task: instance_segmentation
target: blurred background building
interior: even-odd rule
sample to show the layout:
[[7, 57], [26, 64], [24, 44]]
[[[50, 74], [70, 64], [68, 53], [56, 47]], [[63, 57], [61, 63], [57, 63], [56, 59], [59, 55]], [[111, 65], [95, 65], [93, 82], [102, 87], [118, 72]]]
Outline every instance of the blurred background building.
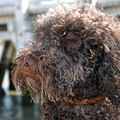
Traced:
[[[32, 39], [32, 37], [34, 30], [34, 23], [32, 22], [36, 20], [38, 15], [43, 14], [47, 12], [49, 8], [54, 7], [63, 2], [63, 0], [0, 0], [0, 85], [1, 85], [3, 80], [6, 69], [9, 69], [10, 72], [11, 68], [10, 66], [15, 58], [16, 54], [20, 48], [26, 47], [25, 46], [27, 42], [28, 41]], [[76, 2], [80, 0], [65, 0], [65, 2], [71, 4]], [[91, 0], [81, 0], [81, 3], [85, 2], [89, 4], [93, 4]], [[11, 80], [10, 83], [10, 89], [14, 89], [14, 87], [12, 85]], [[0, 94], [3, 93], [1, 86], [0, 88]], [[7, 71], [6, 75], [8, 73]]]
[[[33, 35], [34, 29], [34, 25], [35, 25], [33, 21], [36, 21], [38, 15], [43, 14], [47, 12], [49, 8], [54, 7], [63, 2], [70, 4], [72, 4], [79, 1], [83, 4], [84, 3], [90, 4], [92, 6], [98, 8], [103, 7], [104, 11], [105, 12], [111, 14], [116, 14], [119, 19], [120, 13], [120, 0], [0, 0], [0, 98], [5, 92], [3, 90], [3, 88], [9, 87], [11, 91], [12, 90], [15, 89], [10, 79], [11, 79], [10, 71], [12, 70], [11, 66], [15, 58], [17, 53], [20, 48], [24, 48], [26, 45], [27, 41], [31, 40]], [[10, 98], [5, 96], [0, 103], [0, 110], [1, 112], [1, 108], [3, 102], [4, 104], [4, 98], [6, 99]], [[14, 120], [13, 118], [11, 119], [6, 118], [6, 119], [1, 114], [3, 114], [4, 113], [0, 113], [0, 119], [1, 120], [2, 120], [2, 116], [5, 120]], [[31, 118], [31, 120], [36, 120], [33, 118]], [[23, 120], [21, 117], [19, 120]], [[7, 100], [8, 104], [10, 101], [8, 102]], [[36, 111], [36, 109], [33, 110]], [[18, 120], [18, 118], [15, 119]], [[27, 113], [26, 114], [29, 116]]]

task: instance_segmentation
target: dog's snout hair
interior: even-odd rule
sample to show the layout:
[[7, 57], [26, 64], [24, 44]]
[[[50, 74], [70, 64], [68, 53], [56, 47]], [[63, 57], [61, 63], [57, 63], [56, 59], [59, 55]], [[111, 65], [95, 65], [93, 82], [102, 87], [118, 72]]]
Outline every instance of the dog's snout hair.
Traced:
[[13, 82], [17, 89], [22, 93], [23, 93], [28, 89], [33, 100], [39, 102], [43, 112], [44, 119], [47, 120], [114, 120], [119, 120], [120, 88], [119, 89], [120, 79], [120, 24], [116, 17], [111, 15], [108, 15], [86, 4], [81, 5], [80, 3], [75, 4], [70, 6], [64, 3], [63, 4], [51, 9], [44, 15], [39, 16], [36, 21], [36, 25], [34, 33], [33, 40], [28, 42], [27, 47], [20, 51], [16, 61], [18, 61], [18, 65], [13, 69], [12, 74], [13, 78]]

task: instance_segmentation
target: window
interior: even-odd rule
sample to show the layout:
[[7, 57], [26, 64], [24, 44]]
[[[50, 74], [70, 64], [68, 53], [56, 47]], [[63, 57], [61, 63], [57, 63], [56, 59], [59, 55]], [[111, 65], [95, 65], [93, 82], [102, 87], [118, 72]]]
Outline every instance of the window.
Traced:
[[1, 26], [0, 24], [0, 31], [7, 31], [7, 25], [6, 24], [2, 24]]

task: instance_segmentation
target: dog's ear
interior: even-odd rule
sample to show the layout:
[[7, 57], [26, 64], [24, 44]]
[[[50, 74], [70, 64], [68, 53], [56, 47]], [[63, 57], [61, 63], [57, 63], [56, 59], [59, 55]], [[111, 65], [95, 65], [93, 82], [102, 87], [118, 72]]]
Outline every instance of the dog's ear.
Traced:
[[100, 51], [99, 49], [96, 57], [97, 57], [96, 67], [95, 65], [97, 71], [96, 73], [98, 78], [99, 86], [97, 87], [102, 86], [100, 87], [102, 90], [104, 95], [109, 98], [110, 101], [111, 99], [111, 102], [118, 105], [119, 90], [118, 87], [119, 82], [118, 71], [119, 71], [118, 64], [117, 59], [118, 61], [117, 55], [114, 50], [110, 50], [109, 46], [108, 45], [104, 43], [103, 46], [103, 47]]
[[[120, 74], [120, 63], [119, 61], [120, 57], [120, 53], [119, 43], [117, 44], [118, 39], [113, 35], [112, 38], [113, 36], [112, 40], [108, 35], [107, 38], [108, 39], [103, 39], [99, 38], [99, 40], [96, 36], [97, 39], [92, 39], [88, 38], [86, 41], [86, 39], [82, 42], [84, 42], [83, 51], [84, 55], [88, 61], [86, 65], [85, 66], [88, 68], [92, 68], [93, 71], [91, 81], [92, 79], [91, 83], [94, 80], [98, 82], [96, 82], [98, 89], [97, 87], [99, 94], [100, 94], [106, 97], [108, 97], [111, 102], [117, 105], [120, 98], [119, 85], [120, 77], [119, 72]], [[82, 66], [84, 67], [84, 65]]]

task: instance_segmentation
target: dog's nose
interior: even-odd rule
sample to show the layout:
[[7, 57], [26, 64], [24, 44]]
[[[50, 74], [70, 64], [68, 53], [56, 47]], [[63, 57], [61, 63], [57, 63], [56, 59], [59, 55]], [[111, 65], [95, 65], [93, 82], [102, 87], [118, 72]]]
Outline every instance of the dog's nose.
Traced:
[[31, 58], [27, 57], [29, 58], [25, 58], [23, 55], [19, 60], [20, 64], [22, 64], [27, 67], [28, 67], [32, 66], [35, 62], [35, 60]]
[[30, 58], [26, 58], [28, 59], [24, 59], [24, 65], [28, 67], [28, 66], [32, 66], [35, 62], [35, 60]]

